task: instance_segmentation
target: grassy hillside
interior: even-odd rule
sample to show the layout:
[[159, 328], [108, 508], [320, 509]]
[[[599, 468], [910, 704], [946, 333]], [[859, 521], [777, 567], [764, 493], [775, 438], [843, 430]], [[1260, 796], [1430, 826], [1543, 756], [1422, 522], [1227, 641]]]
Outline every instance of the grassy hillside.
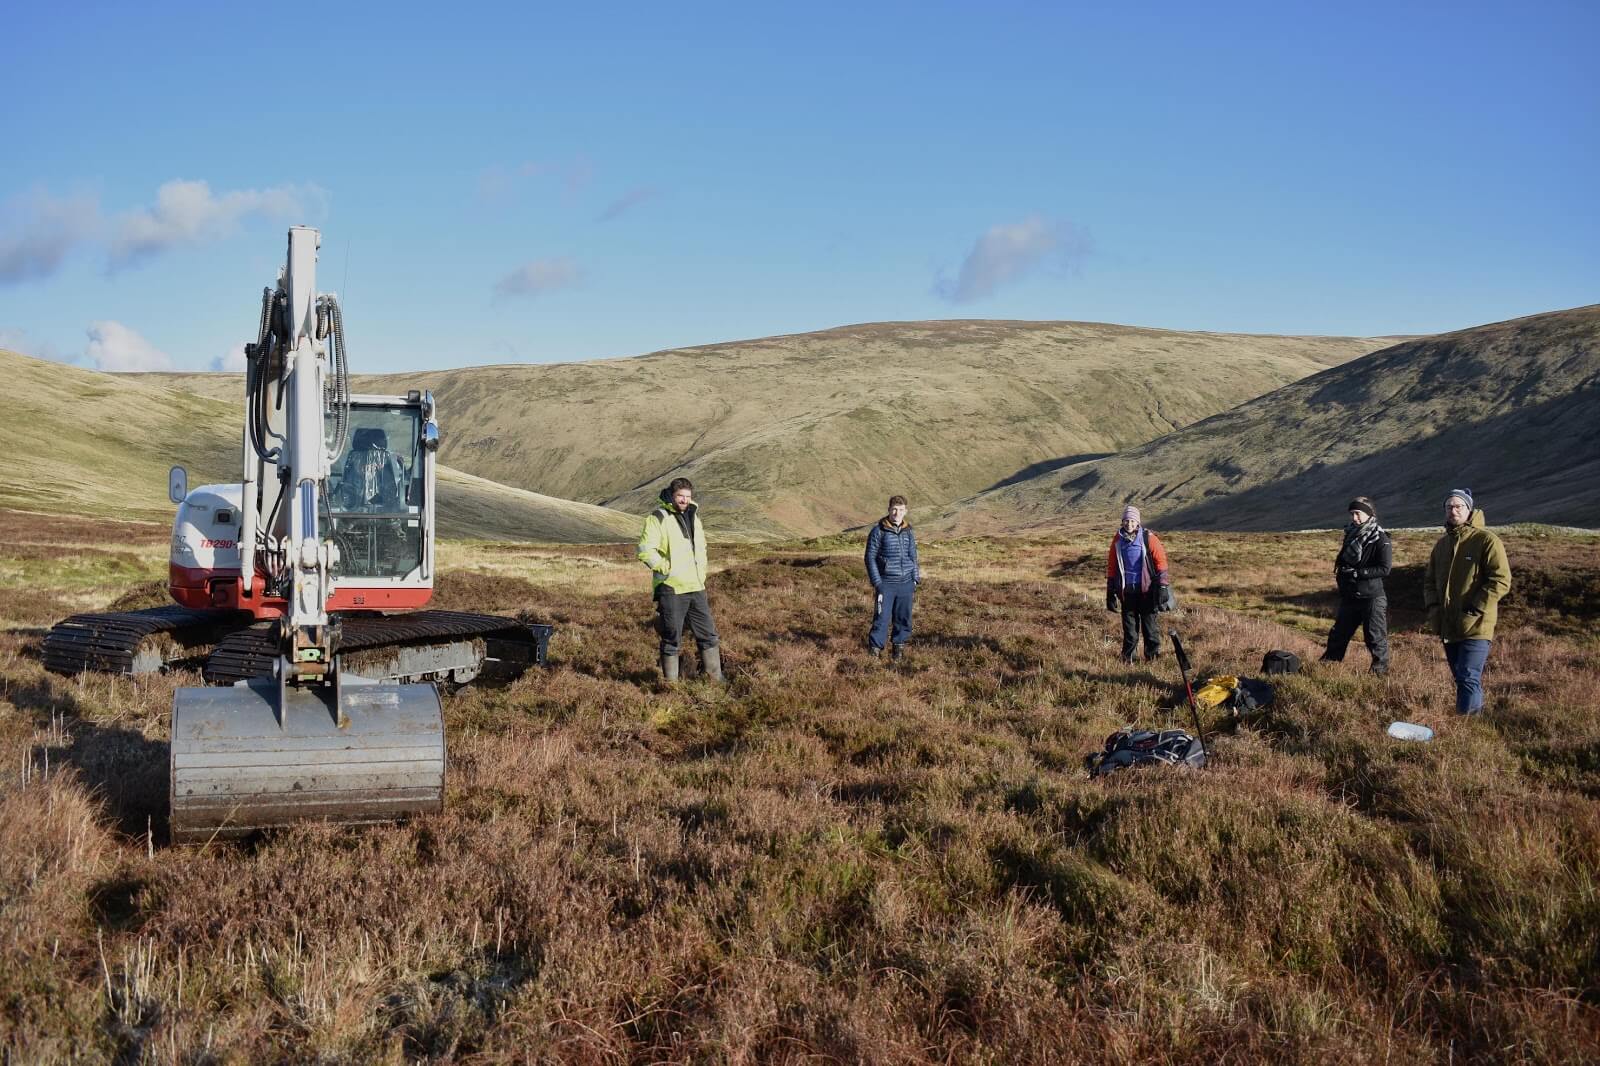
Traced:
[[[714, 528], [815, 535], [865, 523], [880, 515], [890, 493], [908, 494], [916, 508], [952, 501], [1027, 472], [1078, 457], [1120, 451], [1381, 346], [1374, 340], [1210, 334], [1067, 322], [948, 321], [874, 324], [661, 352], [635, 358], [552, 365], [499, 366], [360, 379], [357, 386], [380, 392], [429, 387], [440, 400], [446, 462], [476, 475], [547, 494], [645, 510], [666, 478], [682, 473], [695, 480]], [[229, 379], [193, 375], [183, 383], [204, 390], [238, 389]]]
[[6, 396], [6, 412], [0, 423], [0, 506], [106, 517], [170, 521], [172, 506], [167, 498], [169, 467], [186, 465], [192, 485], [238, 478], [241, 431], [234, 407], [138, 376], [110, 375], [0, 350], [0, 395]]
[[[241, 424], [239, 381], [233, 377], [219, 400], [176, 385], [162, 375], [110, 375], [0, 351], [0, 391], [9, 398], [7, 417], [0, 420], [0, 506], [44, 512], [101, 515], [108, 518], [170, 522], [173, 507], [167, 499], [168, 468], [176, 463], [188, 467], [191, 485], [238, 480]], [[443, 467], [439, 473], [439, 510], [442, 535], [477, 539], [594, 542], [626, 539], [637, 534], [638, 518], [615, 511], [511, 488]]]
[[546, 496], [506, 486], [441, 465], [436, 476], [439, 496], [436, 508], [441, 536], [476, 540], [557, 542], [564, 543], [603, 543], [634, 539], [640, 534], [641, 518], [615, 510]]
[[1194, 529], [1288, 529], [1339, 524], [1345, 502], [1357, 493], [1374, 498], [1386, 525], [1437, 523], [1444, 493], [1451, 487], [1470, 487], [1493, 523], [1538, 521], [1600, 527], [1600, 309], [1599, 305], [1519, 319], [1402, 343], [1312, 376], [1125, 453], [1037, 476], [977, 497], [949, 510], [942, 526], [974, 532], [1089, 519], [1108, 527], [1125, 501], [1139, 504], [1153, 526]]
[[[1362, 655], [1282, 680], [1273, 706], [1241, 723], [1209, 715], [1210, 767], [1088, 780], [1080, 760], [1122, 724], [1188, 723], [1172, 662], [1121, 666], [1100, 594], [1100, 536], [930, 544], [910, 661], [898, 667], [866, 661], [859, 644], [869, 611], [857, 540], [722, 549], [712, 591], [732, 685], [657, 688], [644, 575], [623, 546], [540, 549], [453, 545], [439, 605], [526, 615], [557, 624], [549, 668], [506, 687], [445, 694], [450, 773], [444, 813], [368, 830], [293, 829], [238, 846], [166, 847], [167, 732], [172, 690], [197, 676], [66, 680], [39, 668], [37, 629], [0, 631], [0, 1058], [6, 1061], [1160, 1063], [1590, 1063], [1600, 1060], [1600, 707], [1592, 696], [1600, 590], [1600, 540], [1528, 529], [1507, 536], [1518, 584], [1502, 610], [1481, 720], [1456, 719], [1438, 642], [1417, 630], [1417, 567], [1431, 535], [1398, 535], [1393, 667], [1387, 681], [1369, 676]], [[1251, 672], [1272, 646], [1312, 659], [1331, 612], [1328, 536], [1178, 533], [1171, 546], [1184, 565], [1184, 630], [1200, 672]], [[112, 552], [89, 522], [18, 523], [0, 514], [0, 602], [19, 626], [41, 627], [86, 594], [137, 598], [164, 556], [162, 531]], [[1383, 735], [1396, 717], [1435, 727], [1432, 744], [1404, 744]]]

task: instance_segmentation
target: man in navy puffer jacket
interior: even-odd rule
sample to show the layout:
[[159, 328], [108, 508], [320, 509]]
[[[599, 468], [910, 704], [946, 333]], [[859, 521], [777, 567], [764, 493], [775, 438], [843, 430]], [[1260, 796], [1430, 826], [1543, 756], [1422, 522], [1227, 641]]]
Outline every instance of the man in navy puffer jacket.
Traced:
[[890, 498], [887, 515], [874, 525], [868, 537], [865, 553], [865, 562], [868, 576], [877, 595], [875, 617], [868, 637], [869, 655], [879, 657], [890, 635], [891, 620], [893, 659], [900, 659], [912, 632], [912, 610], [915, 588], [921, 579], [915, 536], [907, 519], [908, 507], [904, 497], [897, 495]]

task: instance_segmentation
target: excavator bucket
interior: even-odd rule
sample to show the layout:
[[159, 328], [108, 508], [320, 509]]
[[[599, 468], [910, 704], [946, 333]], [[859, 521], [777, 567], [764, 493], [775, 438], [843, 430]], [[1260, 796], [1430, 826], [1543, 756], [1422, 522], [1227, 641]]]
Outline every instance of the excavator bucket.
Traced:
[[282, 686], [272, 678], [218, 688], [181, 688], [175, 695], [172, 718], [170, 831], [173, 843], [202, 843], [308, 819], [354, 825], [442, 810], [446, 761], [441, 702], [432, 684], [353, 684], [304, 687]]

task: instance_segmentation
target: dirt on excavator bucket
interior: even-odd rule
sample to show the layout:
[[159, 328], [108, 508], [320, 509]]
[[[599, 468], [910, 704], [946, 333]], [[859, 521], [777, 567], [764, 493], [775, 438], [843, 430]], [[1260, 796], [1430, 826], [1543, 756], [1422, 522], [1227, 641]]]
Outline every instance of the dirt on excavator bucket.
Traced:
[[171, 839], [179, 845], [239, 836], [305, 819], [358, 825], [442, 810], [446, 761], [441, 702], [432, 684], [369, 684], [344, 686], [336, 698], [333, 686], [280, 687], [275, 680], [264, 679], [226, 687], [179, 689], [174, 698], [171, 737]]

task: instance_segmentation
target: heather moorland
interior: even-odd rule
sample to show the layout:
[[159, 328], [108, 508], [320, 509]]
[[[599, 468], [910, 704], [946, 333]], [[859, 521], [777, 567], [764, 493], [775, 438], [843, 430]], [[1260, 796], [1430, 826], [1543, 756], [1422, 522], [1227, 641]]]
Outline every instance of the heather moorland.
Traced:
[[[1488, 714], [1458, 721], [1436, 643], [1418, 631], [1418, 568], [1432, 533], [1397, 533], [1395, 668], [1385, 681], [1364, 672], [1364, 652], [1284, 680], [1270, 709], [1242, 721], [1208, 715], [1211, 766], [1089, 780], [1081, 758], [1122, 724], [1186, 723], [1173, 662], [1121, 666], [1099, 590], [1104, 544], [1098, 535], [929, 543], [912, 657], [896, 667], [863, 657], [864, 577], [854, 538], [718, 547], [713, 587], [732, 683], [658, 686], [644, 577], [627, 548], [454, 542], [442, 545], [439, 605], [518, 614], [557, 625], [549, 667], [503, 688], [460, 690], [444, 702], [451, 761], [444, 814], [366, 830], [305, 826], [234, 844], [179, 848], [165, 842], [166, 732], [173, 688], [199, 682], [194, 670], [132, 679], [50, 676], [37, 661], [43, 628], [72, 609], [162, 601], [166, 528], [1, 512], [0, 525], [0, 942], [0, 1046], [7, 1061], [413, 1061], [1584, 1062], [1600, 1057], [1600, 700], [1595, 699], [1600, 540], [1531, 526], [1506, 531], [1517, 579], [1490, 665]], [[1268, 647], [1313, 659], [1333, 601], [1326, 574], [1335, 534], [1171, 534], [1182, 611], [1167, 618], [1185, 634], [1200, 673], [1253, 672]], [[1436, 728], [1431, 744], [1390, 741], [1383, 728], [1398, 717]]]

